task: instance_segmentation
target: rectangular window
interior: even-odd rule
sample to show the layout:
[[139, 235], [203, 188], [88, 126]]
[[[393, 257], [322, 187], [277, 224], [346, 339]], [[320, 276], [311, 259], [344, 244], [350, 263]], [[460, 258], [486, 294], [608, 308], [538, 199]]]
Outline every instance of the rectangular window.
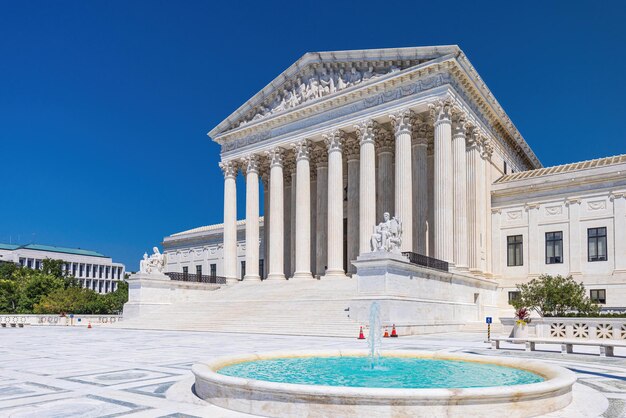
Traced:
[[265, 277], [264, 276], [264, 261], [265, 260], [261, 259], [259, 261], [259, 273], [261, 278]]
[[186, 278], [188, 274], [188, 268], [189, 267], [185, 266], [183, 267], [182, 268], [183, 276]]
[[241, 279], [243, 280], [245, 276], [246, 270], [246, 268], [245, 261], [241, 261]]
[[509, 291], [508, 294], [508, 300], [509, 304], [512, 304], [512, 302], [520, 297], [520, 292], [518, 291]]
[[590, 298], [592, 302], [600, 304], [606, 304], [606, 290], [604, 289], [594, 289], [590, 290]]
[[516, 235], [514, 236], [507, 236], [507, 266], [523, 266], [523, 235]]
[[36, 259], [35, 262], [35, 269], [41, 269], [41, 261]]
[[545, 235], [545, 250], [546, 264], [554, 264], [563, 263], [563, 235], [561, 230], [557, 232], [547, 232]]
[[216, 264], [210, 264], [210, 273], [211, 277], [215, 278], [216, 276]]
[[99, 266], [99, 278], [101, 279], [103, 275], [103, 266]]
[[607, 261], [607, 232], [606, 227], [601, 227], [597, 228], [588, 228], [588, 262], [603, 261]]
[[91, 273], [91, 265], [87, 264], [86, 267], [86, 277], [89, 277]]
[[24, 267], [26, 263], [26, 259], [24, 258], [20, 258], [19, 260], [19, 264], [23, 267]]
[[202, 275], [202, 265], [197, 265], [196, 268], [196, 274], [198, 277], [199, 279]]

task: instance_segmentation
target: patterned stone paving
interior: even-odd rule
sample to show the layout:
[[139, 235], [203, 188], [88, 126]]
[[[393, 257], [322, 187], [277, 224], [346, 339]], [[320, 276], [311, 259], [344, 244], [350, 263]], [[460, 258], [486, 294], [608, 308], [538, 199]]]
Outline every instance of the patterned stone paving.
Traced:
[[[355, 339], [267, 335], [135, 330], [105, 328], [27, 327], [0, 329], [0, 417], [236, 417], [241, 415], [195, 401], [192, 396], [184, 401], [167, 396], [167, 391], [176, 383], [191, 377], [190, 367], [194, 362], [222, 355], [285, 349], [365, 348], [366, 343]], [[454, 351], [480, 354], [539, 359], [569, 368], [578, 374], [578, 387], [596, 395], [593, 402], [603, 417], [626, 417], [626, 349], [616, 349], [616, 358], [600, 358], [593, 348], [581, 348], [577, 354], [562, 355], [558, 346], [537, 345], [538, 352], [526, 353], [519, 346], [503, 344], [504, 350], [492, 351], [483, 341], [485, 336], [477, 333], [453, 333], [383, 340], [384, 348]], [[571, 416], [599, 416], [583, 411], [578, 411]]]

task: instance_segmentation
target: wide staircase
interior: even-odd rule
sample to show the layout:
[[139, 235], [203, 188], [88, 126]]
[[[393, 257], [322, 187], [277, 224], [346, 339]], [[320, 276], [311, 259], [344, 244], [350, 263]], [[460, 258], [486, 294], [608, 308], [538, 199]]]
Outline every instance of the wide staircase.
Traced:
[[210, 292], [204, 292], [203, 300], [193, 300], [166, 305], [148, 316], [124, 321], [115, 326], [127, 328], [250, 333], [347, 337], [355, 338], [358, 334], [360, 324], [351, 319], [348, 309], [351, 299], [356, 293], [356, 283], [353, 279], [333, 280], [288, 281], [247, 283], [242, 282]]

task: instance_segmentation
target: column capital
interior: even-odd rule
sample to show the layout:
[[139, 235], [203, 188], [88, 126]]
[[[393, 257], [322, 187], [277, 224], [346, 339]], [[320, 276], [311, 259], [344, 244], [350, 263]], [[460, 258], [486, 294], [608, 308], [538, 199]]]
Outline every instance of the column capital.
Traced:
[[327, 167], [328, 162], [327, 159], [328, 156], [325, 147], [321, 146], [317, 146], [314, 143], [311, 147], [311, 159], [313, 163], [317, 167]]
[[626, 190], [620, 190], [618, 191], [612, 191], [609, 195], [610, 200], [613, 201], [617, 199], [624, 198], [626, 198]]
[[540, 208], [540, 204], [535, 202], [533, 203], [526, 203], [524, 206], [525, 210], [530, 212], [532, 210], [537, 210]]
[[253, 154], [242, 159], [243, 167], [244, 171], [246, 175], [250, 173], [257, 173], [258, 175], [259, 169], [259, 158], [257, 155]]
[[411, 133], [412, 127], [413, 122], [415, 114], [412, 110], [407, 108], [393, 113], [388, 116], [391, 120], [395, 135]]
[[236, 161], [223, 161], [219, 163], [219, 166], [222, 171], [225, 178], [234, 178], [237, 176], [238, 170], [238, 166]]
[[455, 110], [452, 115], [452, 132], [453, 138], [459, 136], [466, 137], [467, 125], [467, 119], [464, 112], [457, 110]]
[[296, 161], [305, 160], [309, 160], [311, 157], [311, 143], [309, 139], [305, 139], [293, 144], [295, 152], [295, 157]]
[[501, 208], [492, 208], [491, 211], [492, 214], [501, 214], [502, 210]]
[[381, 129], [379, 133], [378, 138], [376, 142], [376, 148], [379, 153], [385, 152], [392, 153], [394, 149], [394, 145], [395, 143], [394, 138], [391, 132], [385, 129]]
[[483, 137], [481, 155], [483, 159], [490, 160], [494, 150], [493, 146], [490, 139], [486, 137]]
[[441, 99], [429, 104], [430, 114], [431, 117], [435, 126], [444, 123], [451, 124], [452, 101], [448, 98], [445, 99]]
[[284, 180], [284, 185], [287, 186], [291, 186], [292, 184], [292, 176], [295, 172], [295, 161], [291, 159], [287, 160], [288, 159], [285, 159], [283, 164]]
[[433, 137], [433, 127], [431, 123], [423, 116], [417, 116], [414, 120], [412, 126], [412, 146], [427, 146], [429, 138]]
[[376, 136], [377, 136], [380, 130], [380, 126], [379, 123], [372, 119], [369, 119], [354, 125], [354, 127], [356, 130], [357, 138], [360, 142], [360, 145], [363, 145], [367, 143], [375, 143]]
[[267, 151], [267, 155], [269, 159], [270, 163], [269, 162], [270, 168], [275, 166], [282, 167], [284, 163], [284, 153], [285, 155], [284, 149], [280, 147], [277, 147]]
[[570, 206], [576, 204], [580, 205], [582, 201], [583, 200], [579, 197], [568, 197], [570, 198], [566, 198], [565, 201], [566, 205]]
[[358, 140], [353, 138], [348, 138], [345, 143], [345, 152], [348, 161], [352, 161], [359, 160], [360, 152], [360, 144]]
[[344, 143], [346, 138], [346, 133], [342, 130], [338, 129], [323, 135], [324, 141], [328, 150], [329, 154], [333, 152], [342, 152]]
[[474, 126], [470, 126], [467, 133], [466, 140], [466, 145], [468, 150], [480, 150], [480, 147], [484, 139], [484, 137], [478, 128]]

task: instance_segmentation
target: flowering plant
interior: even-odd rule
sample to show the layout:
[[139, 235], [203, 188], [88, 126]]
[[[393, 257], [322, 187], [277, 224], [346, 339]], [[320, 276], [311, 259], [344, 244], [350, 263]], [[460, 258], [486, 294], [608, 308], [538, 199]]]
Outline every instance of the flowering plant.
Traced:
[[522, 326], [527, 324], [530, 323], [530, 312], [527, 308], [523, 308], [523, 307], [516, 310], [515, 316], [517, 319], [516, 324], [518, 325], [522, 325]]

